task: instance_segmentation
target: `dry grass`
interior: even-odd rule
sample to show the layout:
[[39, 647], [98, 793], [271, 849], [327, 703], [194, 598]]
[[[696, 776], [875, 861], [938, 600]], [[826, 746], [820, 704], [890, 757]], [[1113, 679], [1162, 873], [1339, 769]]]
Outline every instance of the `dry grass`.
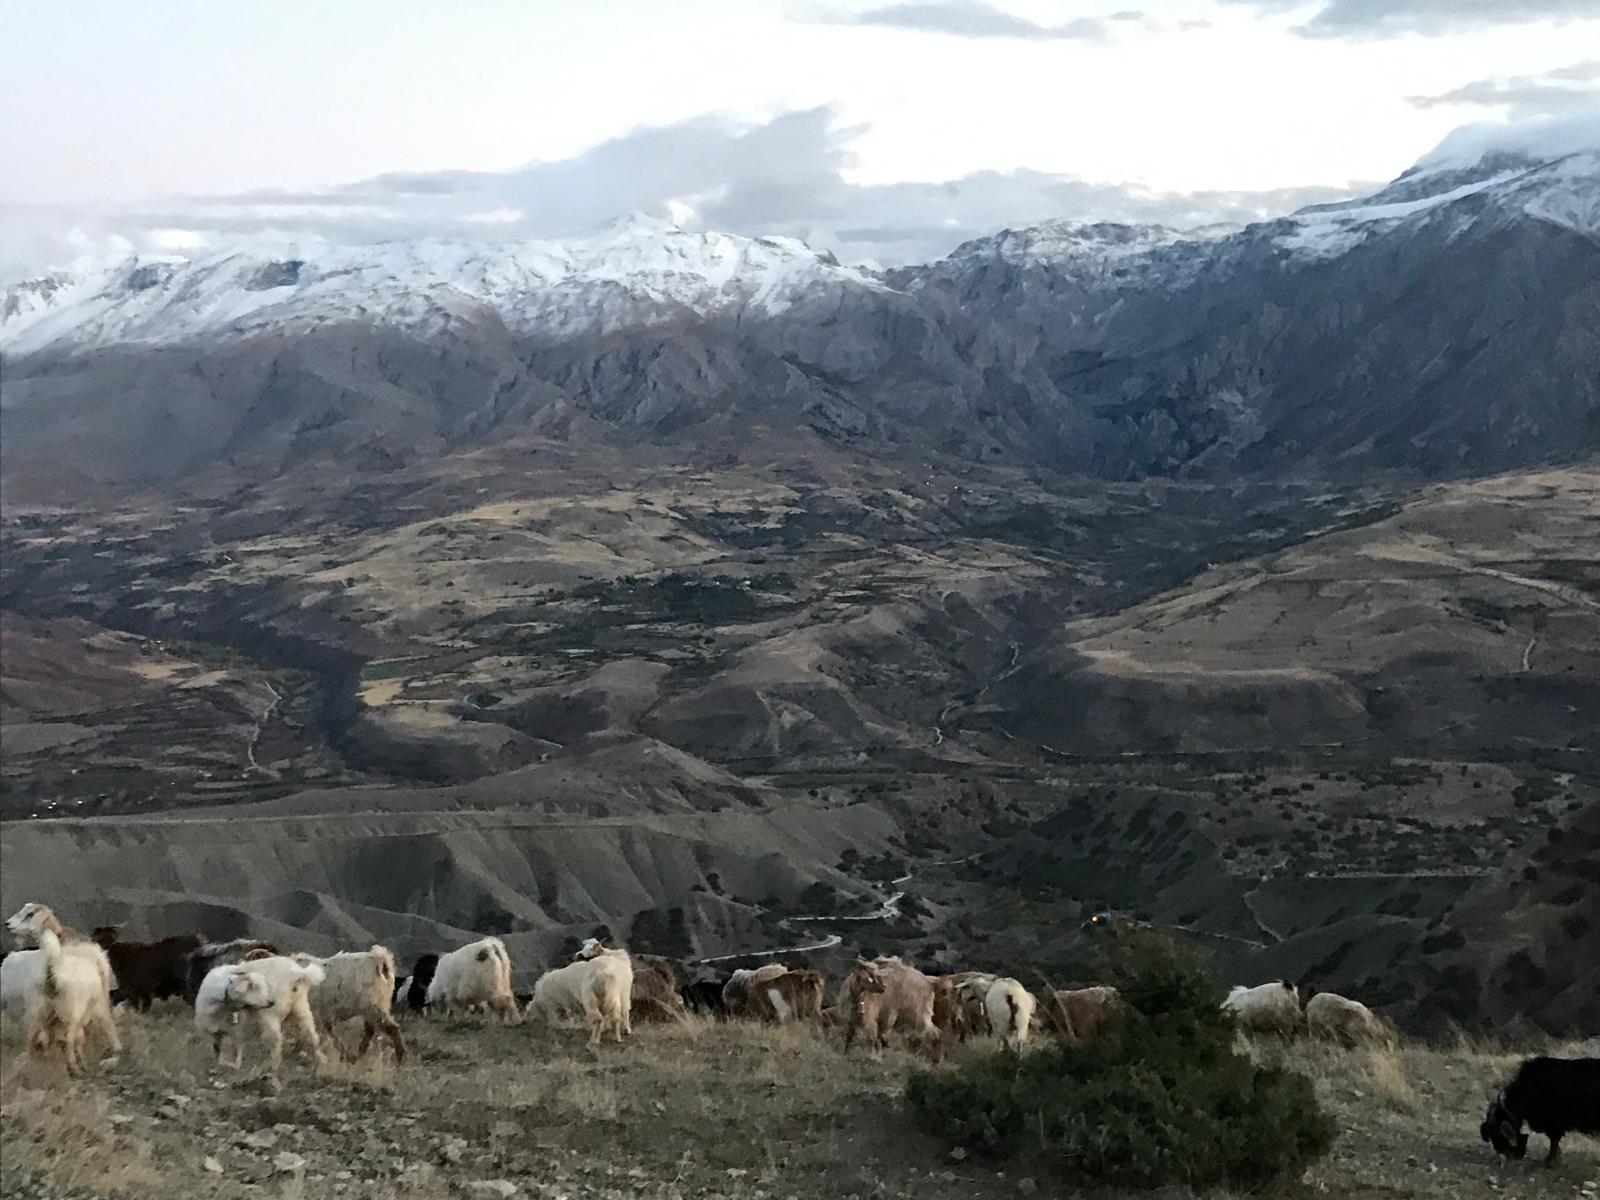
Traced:
[[[836, 1042], [809, 1028], [708, 1023], [639, 1027], [631, 1044], [589, 1052], [579, 1030], [532, 1023], [512, 1028], [468, 1018], [408, 1025], [414, 1060], [397, 1069], [385, 1054], [317, 1070], [291, 1057], [279, 1092], [250, 1076], [214, 1072], [184, 1010], [170, 1007], [148, 1016], [125, 1014], [123, 1059], [76, 1081], [12, 1053], [0, 1077], [0, 1191], [6, 1196], [93, 1196], [198, 1200], [232, 1197], [444, 1200], [472, 1180], [508, 1178], [526, 1195], [645, 1197], [915, 1197], [934, 1200], [993, 1193], [1012, 1185], [978, 1162], [948, 1164], [945, 1149], [919, 1132], [898, 1098], [915, 1058], [901, 1051], [843, 1056]], [[1308, 1174], [1309, 1194], [1352, 1197], [1567, 1198], [1600, 1172], [1593, 1144], [1572, 1138], [1568, 1162], [1557, 1172], [1499, 1164], [1475, 1135], [1483, 1101], [1519, 1057], [1506, 1047], [1464, 1043], [1436, 1049], [1409, 1044], [1348, 1050], [1310, 1041], [1261, 1040], [1249, 1049], [1311, 1075], [1343, 1132], [1332, 1154]], [[303, 1168], [280, 1170], [274, 1160], [285, 1151], [305, 1158]], [[1041, 1195], [1077, 1195], [1041, 1181]], [[205, 1170], [207, 1156], [224, 1167], [220, 1175]]]

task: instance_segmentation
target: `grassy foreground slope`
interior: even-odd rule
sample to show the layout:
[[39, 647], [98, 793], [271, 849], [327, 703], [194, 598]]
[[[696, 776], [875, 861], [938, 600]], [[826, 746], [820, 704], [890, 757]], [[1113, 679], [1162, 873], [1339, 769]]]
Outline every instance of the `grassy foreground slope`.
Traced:
[[[504, 1179], [520, 1196], [829, 1198], [914, 1195], [924, 1200], [1008, 1194], [1078, 1195], [1050, 1181], [950, 1157], [948, 1148], [920, 1132], [900, 1097], [913, 1058], [901, 1052], [843, 1057], [836, 1038], [808, 1028], [691, 1022], [678, 1027], [641, 1027], [630, 1044], [587, 1052], [577, 1030], [413, 1020], [405, 1025], [414, 1060], [397, 1070], [387, 1057], [316, 1071], [291, 1054], [281, 1090], [208, 1069], [208, 1052], [183, 1009], [159, 1006], [152, 1014], [123, 1016], [127, 1049], [122, 1060], [75, 1082], [10, 1052], [0, 1079], [0, 1191], [8, 1197], [274, 1197], [427, 1198], [495, 1195], [471, 1184]], [[1570, 1138], [1565, 1162], [1553, 1172], [1528, 1164], [1501, 1165], [1476, 1135], [1485, 1098], [1519, 1056], [1476, 1044], [1346, 1051], [1307, 1042], [1260, 1042], [1251, 1053], [1281, 1058], [1313, 1077], [1341, 1132], [1333, 1150], [1293, 1191], [1298, 1194], [1391, 1200], [1572, 1197], [1600, 1174], [1600, 1153], [1592, 1140]]]

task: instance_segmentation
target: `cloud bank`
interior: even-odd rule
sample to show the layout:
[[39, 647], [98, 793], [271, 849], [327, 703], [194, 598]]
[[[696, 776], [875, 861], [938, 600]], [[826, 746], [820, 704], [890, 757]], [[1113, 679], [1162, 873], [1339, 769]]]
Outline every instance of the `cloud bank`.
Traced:
[[[906, 0], [902, 2], [875, 7], [856, 14], [826, 18], [828, 23], [864, 26], [878, 26], [972, 38], [1016, 38], [1034, 40], [1097, 40], [1106, 35], [1106, 18], [1084, 17], [1058, 24], [1041, 24], [976, 0]], [[1124, 11], [1109, 19], [1135, 18], [1141, 14]]]
[[1409, 97], [1409, 102], [1418, 107], [1460, 106], [1501, 108], [1513, 120], [1561, 113], [1583, 108], [1600, 101], [1600, 60], [1589, 60], [1538, 74], [1475, 80], [1442, 93]]
[[[1437, 36], [1498, 26], [1554, 21], [1592, 20], [1600, 15], [1594, 0], [1327, 0], [1295, 31], [1307, 37], [1360, 39], [1404, 35]], [[1267, 10], [1287, 11], [1306, 7], [1305, 0], [1229, 0]]]
[[885, 265], [936, 259], [967, 239], [1052, 218], [1153, 222], [1181, 227], [1258, 219], [1348, 194], [1350, 187], [1172, 193], [1028, 170], [977, 172], [949, 181], [860, 184], [845, 178], [862, 128], [841, 124], [831, 108], [789, 112], [762, 124], [742, 127], [712, 116], [631, 132], [565, 160], [536, 163], [504, 173], [452, 172], [390, 174], [318, 192], [252, 192], [114, 209], [18, 207], [0, 208], [0, 262], [9, 278], [92, 254], [143, 252], [190, 253], [250, 234], [273, 232], [364, 242], [430, 236], [499, 240], [569, 236], [628, 212], [643, 211], [691, 228], [799, 237], [848, 261]]

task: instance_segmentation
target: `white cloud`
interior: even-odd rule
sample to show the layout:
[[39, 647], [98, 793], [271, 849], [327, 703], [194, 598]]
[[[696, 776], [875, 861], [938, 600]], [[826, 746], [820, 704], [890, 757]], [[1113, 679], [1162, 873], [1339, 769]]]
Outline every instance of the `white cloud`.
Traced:
[[[1296, 30], [1302, 35], [1315, 38], [1368, 38], [1404, 35], [1438, 36], [1498, 26], [1594, 19], [1597, 15], [1595, 0], [1324, 0]], [[1228, 0], [1264, 9], [1285, 11], [1307, 9], [1307, 0]]]
[[1600, 101], [1600, 60], [1590, 60], [1535, 74], [1491, 77], [1472, 81], [1439, 93], [1409, 97], [1409, 102], [1420, 108], [1451, 106], [1500, 108], [1513, 119], [1558, 113], [1586, 107]]
[[1038, 40], [1096, 40], [1106, 35], [1106, 20], [1136, 20], [1143, 14], [1125, 9], [1106, 18], [1082, 17], [1059, 23], [1040, 23], [977, 0], [902, 0], [853, 14], [840, 14], [825, 19], [826, 23], [885, 27], [971, 38], [1008, 38]]
[[866, 183], [847, 178], [862, 127], [842, 123], [831, 107], [785, 113], [764, 123], [743, 126], [708, 117], [627, 133], [571, 158], [539, 163], [502, 173], [462, 172], [388, 174], [320, 193], [247, 193], [105, 209], [0, 208], [0, 261], [11, 275], [98, 249], [173, 250], [175, 235], [196, 246], [267, 231], [364, 242], [423, 235], [495, 239], [565, 236], [629, 211], [644, 211], [682, 224], [748, 234], [782, 234], [800, 237], [847, 260], [888, 264], [937, 258], [965, 239], [1052, 218], [1149, 221], [1181, 226], [1256, 219], [1348, 193], [1348, 188], [1322, 187], [1181, 193], [1030, 170], [980, 171], [945, 181]]

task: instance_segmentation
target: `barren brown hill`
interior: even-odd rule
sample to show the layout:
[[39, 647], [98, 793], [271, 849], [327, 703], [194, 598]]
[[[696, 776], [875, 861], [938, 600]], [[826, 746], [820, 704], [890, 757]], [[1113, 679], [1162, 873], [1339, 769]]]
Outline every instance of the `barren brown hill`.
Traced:
[[1276, 553], [1217, 567], [1176, 590], [1114, 614], [1072, 621], [983, 697], [995, 720], [1014, 734], [1070, 753], [1191, 752], [1333, 746], [1442, 757], [1460, 754], [1587, 756], [1600, 751], [1600, 602], [1600, 469], [1586, 467], [1435, 487], [1421, 493], [1390, 518], [1362, 528], [1328, 534]]

